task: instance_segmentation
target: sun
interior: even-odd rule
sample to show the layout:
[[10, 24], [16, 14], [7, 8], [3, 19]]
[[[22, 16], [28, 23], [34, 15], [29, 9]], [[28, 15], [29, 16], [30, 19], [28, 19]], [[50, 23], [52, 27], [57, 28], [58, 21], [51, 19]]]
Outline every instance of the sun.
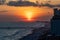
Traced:
[[33, 16], [32, 12], [26, 12], [25, 15], [26, 13], [26, 17], [28, 21], [32, 20], [32, 16]]

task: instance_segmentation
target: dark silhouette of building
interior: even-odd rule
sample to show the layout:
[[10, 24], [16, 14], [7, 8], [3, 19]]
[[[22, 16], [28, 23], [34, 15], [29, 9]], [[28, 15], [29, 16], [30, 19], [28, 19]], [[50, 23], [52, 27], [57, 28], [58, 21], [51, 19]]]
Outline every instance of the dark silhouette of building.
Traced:
[[54, 15], [52, 19], [51, 20], [51, 33], [56, 36], [60, 36], [60, 9], [59, 11], [56, 7], [54, 10]]

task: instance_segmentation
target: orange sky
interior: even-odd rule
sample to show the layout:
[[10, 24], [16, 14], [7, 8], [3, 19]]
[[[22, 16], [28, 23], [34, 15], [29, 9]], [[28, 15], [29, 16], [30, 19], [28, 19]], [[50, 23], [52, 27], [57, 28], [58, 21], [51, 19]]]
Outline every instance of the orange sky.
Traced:
[[[6, 20], [5, 18], [7, 18], [7, 20], [9, 20], [8, 17], [10, 17], [11, 19], [10, 21], [12, 21], [12, 19], [13, 19], [13, 22], [14, 20], [18, 20], [19, 22], [21, 20], [20, 17], [22, 18], [22, 17], [27, 18], [29, 21], [31, 18], [37, 18], [37, 20], [46, 20], [49, 21], [53, 15], [53, 9], [48, 7], [40, 7], [40, 8], [39, 7], [14, 7], [13, 6], [11, 7], [11, 6], [7, 6], [7, 5], [2, 6], [0, 5], [0, 11], [3, 11], [3, 12], [0, 12], [0, 15], [7, 15], [8, 17], [3, 18], [4, 20]], [[16, 18], [16, 17], [14, 17], [12, 18], [12, 17], [9, 16], [17, 16], [18, 19], [13, 19], [13, 18]], [[57, 4], [56, 1], [53, 1], [51, 2], [52, 5], [54, 3], [55, 4], [55, 3]], [[36, 0], [28, 0], [32, 2], [35, 2]], [[39, 2], [45, 2], [46, 0], [41, 0]], [[6, 12], [6, 11], [8, 11]], [[59, 3], [59, 2], [58, 3]], [[5, 12], [4, 11], [5, 11]]]
[[[0, 10], [1, 9], [0, 11], [5, 11], [4, 10], [7, 12], [0, 12], [0, 15], [5, 15], [4, 17], [3, 16], [0, 17], [3, 17], [3, 20], [4, 18], [3, 22], [4, 20], [7, 21], [20, 21], [25, 18], [28, 20], [30, 20], [32, 17], [33, 19], [36, 18], [35, 20], [45, 21], [43, 20], [48, 21], [49, 21], [53, 15], [53, 10], [51, 8], [47, 7], [39, 7], [41, 8], [37, 7], [15, 7], [11, 6], [13, 7], [9, 6], [0, 6]], [[1, 22], [2, 19], [0, 20]], [[7, 17], [6, 18], [6, 16], [7, 16]], [[12, 16], [13, 16], [13, 17], [12, 18]], [[15, 17], [14, 18], [14, 16], [15, 16]], [[9, 19], [8, 20], [8, 18], [9, 18]], [[22, 18], [22, 19], [21, 20], [21, 18]]]

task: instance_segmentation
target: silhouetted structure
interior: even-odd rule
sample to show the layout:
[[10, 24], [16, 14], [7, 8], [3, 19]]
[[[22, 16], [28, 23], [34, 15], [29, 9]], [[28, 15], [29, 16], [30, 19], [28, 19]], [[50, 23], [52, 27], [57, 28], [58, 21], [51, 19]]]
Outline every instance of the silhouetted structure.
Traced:
[[54, 15], [52, 19], [51, 20], [51, 33], [56, 36], [60, 36], [60, 9], [59, 11], [56, 7], [54, 10]]

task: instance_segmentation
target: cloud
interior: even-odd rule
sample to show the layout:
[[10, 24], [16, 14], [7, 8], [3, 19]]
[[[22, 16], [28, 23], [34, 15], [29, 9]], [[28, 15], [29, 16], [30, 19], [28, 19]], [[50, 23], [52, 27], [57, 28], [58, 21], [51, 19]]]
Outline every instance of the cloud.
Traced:
[[55, 5], [48, 3], [42, 4], [44, 3], [40, 4], [43, 6], [54, 7], [60, 7], [60, 4]]
[[14, 2], [16, 1], [11, 1], [6, 5], [13, 6], [37, 6], [37, 4], [33, 2], [26, 1], [22, 1]]

